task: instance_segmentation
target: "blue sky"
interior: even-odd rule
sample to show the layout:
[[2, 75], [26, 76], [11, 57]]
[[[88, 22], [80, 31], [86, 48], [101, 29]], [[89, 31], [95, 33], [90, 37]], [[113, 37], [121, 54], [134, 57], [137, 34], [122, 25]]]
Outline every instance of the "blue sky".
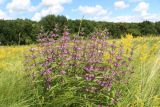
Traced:
[[160, 21], [160, 0], [0, 0], [0, 19], [6, 19], [27, 18], [33, 20], [38, 21], [43, 17], [44, 17], [49, 14], [62, 15], [66, 16], [67, 18], [74, 19], [80, 19], [84, 16], [85, 19], [87, 19], [99, 21], [122, 22], [141, 22], [145, 20], [154, 21], [152, 22], [159, 21]]

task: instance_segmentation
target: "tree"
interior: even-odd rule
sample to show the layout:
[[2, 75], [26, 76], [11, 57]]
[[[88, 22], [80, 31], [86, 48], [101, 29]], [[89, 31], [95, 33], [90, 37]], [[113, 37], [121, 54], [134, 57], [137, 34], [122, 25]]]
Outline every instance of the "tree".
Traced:
[[139, 24], [142, 36], [143, 35], [156, 34], [157, 33], [155, 28], [155, 24], [149, 21], [145, 21]]
[[157, 34], [159, 34], [160, 36], [160, 21], [155, 23], [155, 28], [157, 32]]

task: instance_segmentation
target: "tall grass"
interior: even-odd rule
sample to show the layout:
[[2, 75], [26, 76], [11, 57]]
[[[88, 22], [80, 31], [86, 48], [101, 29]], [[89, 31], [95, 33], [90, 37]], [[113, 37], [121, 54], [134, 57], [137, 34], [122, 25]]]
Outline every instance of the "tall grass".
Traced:
[[[1, 47], [1, 49], [5, 52], [4, 56], [5, 56], [4, 58], [0, 60], [1, 64], [2, 65], [6, 66], [2, 68], [1, 66], [0, 71], [0, 107], [27, 107], [29, 106], [27, 103], [30, 98], [29, 97], [29, 92], [27, 92], [29, 87], [27, 81], [26, 76], [25, 78], [25, 73], [23, 70], [23, 64], [22, 66], [23, 58], [23, 49], [25, 49], [25, 47]], [[2, 55], [2, 51], [1, 52], [0, 54]], [[12, 52], [11, 50], [12, 48]]]
[[[158, 47], [157, 50], [155, 50], [155, 52], [151, 54], [147, 53], [148, 56], [146, 60], [141, 62], [140, 57], [143, 57], [139, 54], [143, 51], [141, 50], [136, 50], [136, 54], [134, 59], [134, 63], [133, 64], [135, 68], [134, 72], [126, 89], [127, 90], [125, 95], [121, 102], [119, 103], [119, 107], [155, 107], [159, 107], [160, 105], [160, 67], [160, 48]], [[158, 41], [152, 42], [154, 41], [148, 41], [147, 43], [145, 42], [150, 49], [152, 44], [153, 45], [158, 44], [156, 45], [159, 46], [159, 43]], [[148, 49], [147, 51], [149, 51]], [[142, 44], [142, 41], [141, 42]]]

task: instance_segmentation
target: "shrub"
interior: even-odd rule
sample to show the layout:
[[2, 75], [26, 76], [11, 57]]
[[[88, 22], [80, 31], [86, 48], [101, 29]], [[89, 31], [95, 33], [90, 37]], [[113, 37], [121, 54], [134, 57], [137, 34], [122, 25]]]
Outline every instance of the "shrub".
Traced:
[[129, 53], [125, 51], [123, 45], [119, 44], [114, 41], [106, 41], [106, 32], [99, 32], [93, 33], [89, 40], [85, 40], [78, 38], [78, 36], [71, 40], [69, 35], [70, 35], [67, 29], [65, 29], [62, 38], [56, 39], [58, 35], [52, 32], [52, 34], [42, 33], [38, 36], [38, 40], [39, 44], [35, 47], [30, 49], [30, 54], [27, 54], [25, 63], [26, 67], [26, 71], [28, 71], [29, 76], [31, 79], [31, 86], [37, 90], [37, 94], [34, 96], [38, 99], [34, 102], [38, 105], [62, 107], [69, 106], [73, 107], [84, 106], [100, 106], [104, 105], [109, 107], [116, 105], [118, 101], [127, 82], [127, 75], [131, 73], [130, 61], [132, 60], [133, 48]]

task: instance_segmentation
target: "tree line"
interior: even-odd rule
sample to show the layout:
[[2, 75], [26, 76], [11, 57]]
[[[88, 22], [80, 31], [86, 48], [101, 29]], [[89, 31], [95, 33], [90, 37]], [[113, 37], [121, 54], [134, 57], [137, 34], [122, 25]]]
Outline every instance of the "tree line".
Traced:
[[[76, 35], [79, 31], [83, 34], [80, 36], [88, 37], [90, 34], [91, 33], [99, 29], [103, 29], [102, 30], [107, 28], [111, 38], [120, 38], [122, 34], [123, 35], [124, 35], [128, 33], [132, 34], [134, 36], [143, 36], [154, 35], [152, 36], [160, 35], [160, 22], [155, 22], [146, 21], [139, 23], [117, 23], [101, 21], [81, 20], [74, 20], [68, 19], [64, 16], [61, 16], [49, 15], [45, 17], [44, 17], [38, 22], [32, 21], [28, 19], [5, 20], [1, 19], [0, 22], [0, 45], [11, 45], [15, 44], [15, 45], [19, 44], [22, 45], [34, 43], [36, 42], [36, 38], [39, 33], [42, 32], [42, 28], [44, 32], [49, 32], [53, 31], [53, 29], [57, 28], [57, 32], [62, 33], [65, 26], [66, 26], [69, 28], [69, 32], [73, 35], [75, 34]], [[57, 26], [58, 24], [58, 28]]]

